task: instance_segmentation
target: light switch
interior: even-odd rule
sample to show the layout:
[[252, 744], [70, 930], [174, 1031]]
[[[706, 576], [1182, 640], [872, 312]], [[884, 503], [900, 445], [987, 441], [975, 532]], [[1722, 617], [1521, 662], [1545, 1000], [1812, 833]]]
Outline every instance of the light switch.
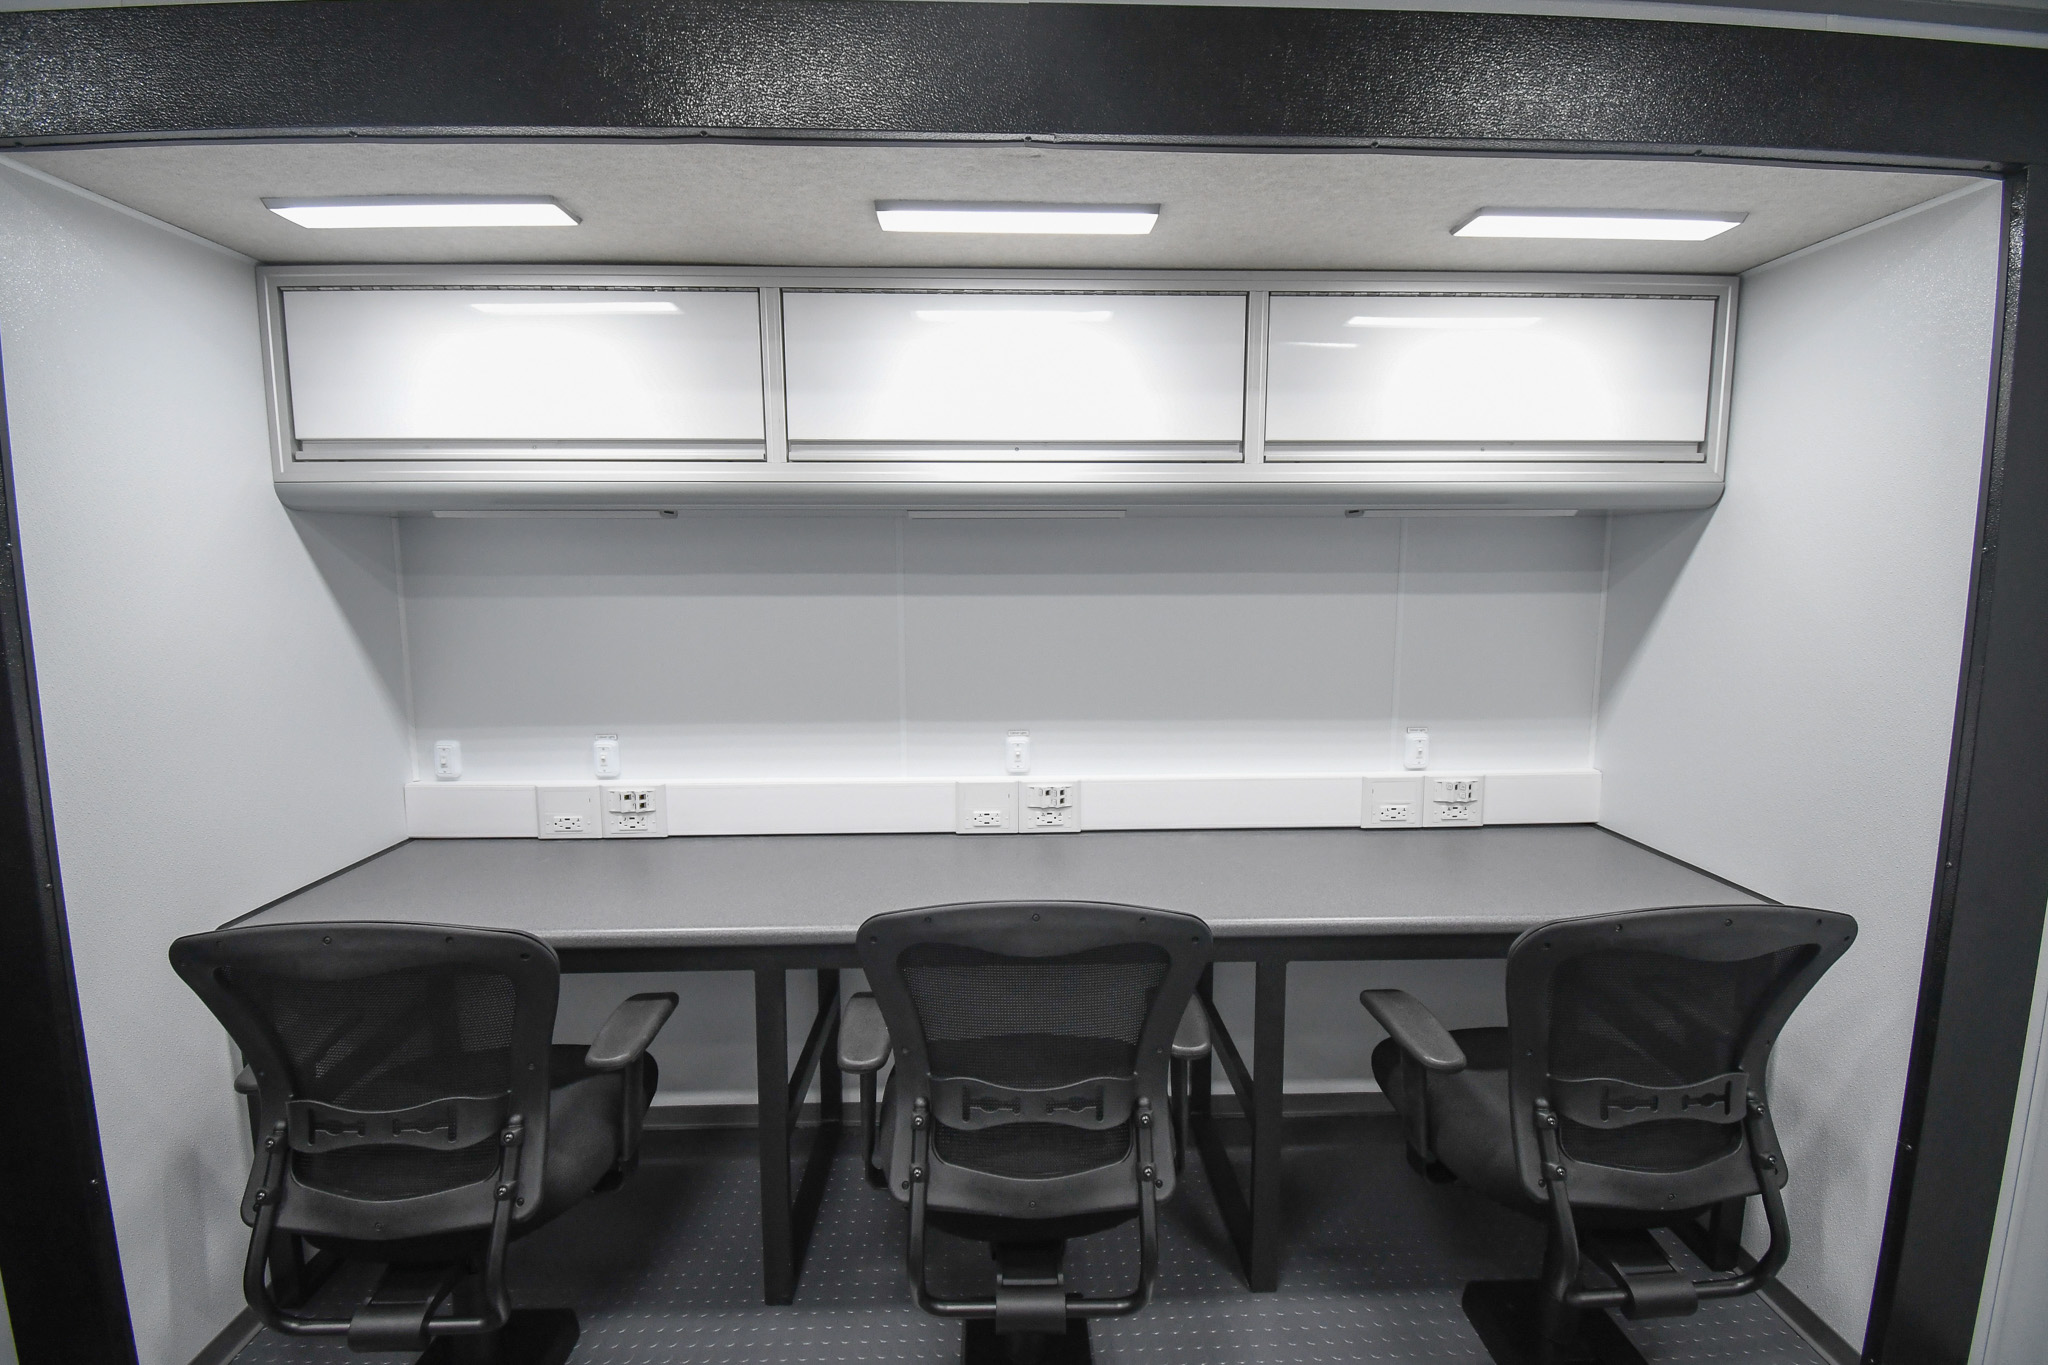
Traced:
[[621, 761], [619, 739], [614, 735], [599, 735], [594, 739], [592, 749], [594, 774], [599, 778], [618, 777], [621, 772]]
[[433, 748], [434, 775], [437, 780], [453, 780], [462, 776], [462, 760], [460, 742], [452, 740], [435, 741]]

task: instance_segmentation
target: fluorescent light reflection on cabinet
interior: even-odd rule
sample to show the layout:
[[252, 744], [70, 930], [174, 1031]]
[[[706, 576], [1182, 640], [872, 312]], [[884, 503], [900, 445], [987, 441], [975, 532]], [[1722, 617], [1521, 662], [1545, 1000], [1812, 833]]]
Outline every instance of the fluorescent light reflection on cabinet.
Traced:
[[579, 300], [566, 302], [482, 302], [469, 305], [476, 311], [495, 316], [576, 316], [631, 315], [675, 315], [681, 311], [674, 302], [642, 300]]
[[1110, 322], [1114, 315], [1108, 310], [1074, 311], [1068, 310], [1010, 309], [920, 309], [914, 312], [917, 321], [931, 323], [989, 323], [1007, 325], [1036, 323], [1053, 324], [1081, 323], [1086, 324]]
[[1545, 209], [1507, 209], [1487, 208], [1453, 230], [1459, 237], [1532, 238], [1595, 240], [1700, 241], [1715, 237], [1743, 223], [1745, 213]]
[[882, 231], [897, 232], [1073, 235], [1142, 235], [1150, 233], [1160, 213], [1157, 205], [1087, 205], [1075, 204], [877, 201], [874, 209]]
[[318, 229], [466, 228], [487, 227], [570, 227], [579, 221], [557, 202], [548, 196], [376, 196], [372, 197], [306, 199], [265, 198], [262, 202], [268, 210], [304, 228]]
[[1345, 322], [1346, 327], [1361, 328], [1447, 331], [1493, 331], [1516, 330], [1536, 325], [1543, 320], [1539, 317], [1528, 316], [1502, 317], [1443, 315], [1430, 316], [1414, 315], [1362, 315], [1352, 317]]

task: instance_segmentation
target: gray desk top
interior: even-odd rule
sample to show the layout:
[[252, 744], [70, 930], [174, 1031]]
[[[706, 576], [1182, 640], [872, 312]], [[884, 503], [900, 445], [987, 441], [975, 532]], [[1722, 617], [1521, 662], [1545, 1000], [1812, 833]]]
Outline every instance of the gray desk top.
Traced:
[[1092, 833], [1038, 836], [887, 835], [686, 837], [640, 841], [426, 840], [408, 842], [262, 911], [250, 921], [417, 920], [526, 930], [561, 949], [851, 944], [857, 925], [874, 912], [984, 899], [1102, 900], [1177, 910], [1202, 916], [1218, 937], [1515, 932], [1559, 918], [1669, 905], [1748, 903], [1755, 898], [1595, 826], [1506, 826], [1476, 830], [1255, 830]]

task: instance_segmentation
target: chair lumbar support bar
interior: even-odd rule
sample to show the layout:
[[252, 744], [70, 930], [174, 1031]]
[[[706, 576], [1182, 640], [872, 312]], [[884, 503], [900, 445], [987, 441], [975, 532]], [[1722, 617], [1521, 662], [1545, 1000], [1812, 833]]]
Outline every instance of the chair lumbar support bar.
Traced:
[[[907, 1269], [915, 1300], [925, 1312], [964, 1323], [963, 1360], [1066, 1365], [1091, 1360], [1088, 1321], [1137, 1312], [1149, 1302], [1159, 1267], [1158, 1207], [1175, 1188], [1177, 1099], [1168, 1072], [1206, 1053], [1206, 1033], [1184, 1023], [1195, 984], [1211, 955], [1207, 926], [1190, 915], [1076, 901], [945, 906], [876, 916], [861, 927], [858, 946], [875, 996], [851, 1001], [841, 1022], [840, 1063], [861, 1077], [864, 1142], [871, 1170], [908, 1209]], [[1135, 1288], [1117, 1296], [1088, 1296], [1068, 1289], [1064, 1268], [1067, 1241], [1136, 1220], [1140, 1252]], [[926, 1277], [927, 1232], [931, 1227], [989, 1244], [996, 1271], [992, 1295], [941, 1299]], [[893, 1063], [887, 1091], [875, 1116], [875, 1077]]]
[[[1856, 922], [1846, 915], [1791, 907], [1749, 905], [1672, 908], [1582, 919], [1531, 929], [1509, 950], [1507, 1029], [1446, 1030], [1416, 999], [1398, 991], [1366, 991], [1360, 1000], [1390, 1036], [1373, 1053], [1373, 1071], [1405, 1123], [1411, 1164], [1434, 1180], [1464, 1179], [1503, 1204], [1546, 1221], [1549, 1235], [1539, 1280], [1471, 1282], [1462, 1296], [1465, 1312], [1498, 1365], [1641, 1365], [1643, 1358], [1606, 1310], [1633, 1320], [1690, 1315], [1702, 1301], [1747, 1295], [1772, 1282], [1790, 1255], [1790, 1232], [1781, 1196], [1788, 1174], [1763, 1087], [1770, 1049], [1798, 1002], [1854, 941]], [[1756, 1263], [1736, 1274], [1742, 1210], [1751, 1196], [1761, 1203], [1771, 1242]], [[1697, 1280], [1678, 1266], [1653, 1232], [1675, 1233], [1715, 1274]]]

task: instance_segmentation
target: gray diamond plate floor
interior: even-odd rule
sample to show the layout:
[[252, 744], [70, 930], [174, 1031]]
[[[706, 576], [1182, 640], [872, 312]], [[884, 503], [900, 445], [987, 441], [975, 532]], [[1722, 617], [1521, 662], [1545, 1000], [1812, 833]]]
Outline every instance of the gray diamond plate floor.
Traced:
[[[575, 1307], [582, 1325], [573, 1365], [710, 1365], [794, 1361], [815, 1365], [956, 1361], [960, 1329], [922, 1314], [910, 1300], [903, 1267], [904, 1213], [887, 1195], [863, 1182], [850, 1134], [836, 1159], [793, 1306], [769, 1308], [759, 1299], [757, 1181], [748, 1132], [659, 1134], [636, 1176], [622, 1189], [590, 1200], [514, 1246], [510, 1274], [515, 1298], [527, 1304]], [[1285, 1169], [1286, 1226], [1280, 1291], [1256, 1296], [1246, 1292], [1196, 1159], [1164, 1217], [1159, 1291], [1146, 1311], [1093, 1325], [1094, 1351], [1101, 1365], [1334, 1365], [1337, 1361], [1484, 1365], [1488, 1358], [1458, 1306], [1466, 1279], [1531, 1277], [1541, 1256], [1541, 1229], [1459, 1186], [1432, 1187], [1406, 1168], [1398, 1126], [1389, 1117], [1308, 1121], [1291, 1129]], [[1648, 1361], [1662, 1365], [1817, 1365], [1821, 1358], [1766, 1305], [1753, 1297], [1705, 1304], [1694, 1317], [1624, 1325]], [[1126, 1227], [1075, 1244], [1069, 1265], [1081, 1288], [1116, 1290], [1135, 1266], [1136, 1234]], [[331, 1365], [403, 1361], [400, 1356], [354, 1356], [338, 1343], [284, 1339], [264, 1330], [239, 1354], [236, 1365]], [[934, 1290], [984, 1293], [991, 1275], [983, 1248], [933, 1235]]]

